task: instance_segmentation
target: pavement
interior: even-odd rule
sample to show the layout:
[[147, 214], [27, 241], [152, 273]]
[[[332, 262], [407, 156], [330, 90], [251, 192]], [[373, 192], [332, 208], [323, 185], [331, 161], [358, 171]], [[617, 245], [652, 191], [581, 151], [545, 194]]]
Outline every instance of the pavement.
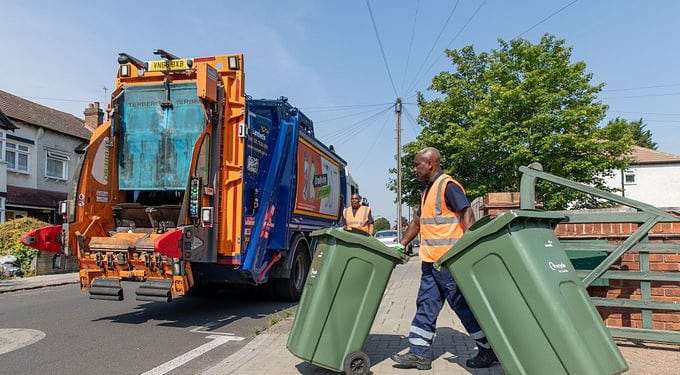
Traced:
[[[438, 318], [437, 335], [433, 346], [436, 358], [430, 371], [398, 369], [393, 367], [394, 362], [390, 358], [391, 354], [406, 352], [408, 348], [407, 336], [415, 310], [415, 305], [420, 273], [420, 262], [416, 257], [406, 264], [397, 266], [390, 281], [370, 333], [363, 350], [370, 358], [373, 374], [387, 375], [416, 374], [504, 374], [500, 364], [488, 369], [473, 370], [464, 367], [465, 360], [476, 354], [475, 342], [468, 336], [459, 320], [447, 305]], [[229, 374], [250, 375], [263, 374], [292, 375], [296, 374], [313, 375], [334, 373], [310, 364], [292, 355], [286, 348], [287, 337], [294, 319], [290, 317], [275, 325], [251, 341], [241, 349], [205, 371], [203, 375], [224, 375]], [[676, 373], [680, 362], [680, 346], [651, 345], [642, 347], [620, 342], [619, 347], [630, 367], [628, 374], [645, 375]]]
[[79, 275], [76, 271], [75, 273], [70, 273], [47, 275], [22, 278], [0, 279], [0, 293], [16, 292], [17, 291], [42, 288], [47, 287], [79, 283]]

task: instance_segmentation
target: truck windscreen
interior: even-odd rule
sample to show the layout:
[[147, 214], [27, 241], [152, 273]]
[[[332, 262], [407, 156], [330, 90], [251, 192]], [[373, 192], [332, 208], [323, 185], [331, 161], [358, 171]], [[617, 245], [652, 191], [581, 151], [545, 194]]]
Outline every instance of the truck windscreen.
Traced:
[[125, 88], [119, 103], [120, 151], [118, 159], [119, 190], [186, 190], [193, 148], [205, 125], [204, 109], [197, 95], [195, 83], [183, 83], [170, 85], [170, 96], [171, 106], [160, 106], [166, 99], [166, 91], [164, 86], [130, 86]]

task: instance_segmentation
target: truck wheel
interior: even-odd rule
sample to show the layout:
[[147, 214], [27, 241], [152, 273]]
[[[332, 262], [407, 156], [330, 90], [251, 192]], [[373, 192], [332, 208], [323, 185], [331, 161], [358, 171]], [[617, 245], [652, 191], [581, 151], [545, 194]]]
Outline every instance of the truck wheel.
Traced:
[[299, 238], [296, 244], [290, 271], [289, 278], [278, 278], [273, 280], [274, 291], [277, 298], [289, 302], [295, 302], [299, 300], [302, 294], [310, 264], [309, 253], [306, 243]]

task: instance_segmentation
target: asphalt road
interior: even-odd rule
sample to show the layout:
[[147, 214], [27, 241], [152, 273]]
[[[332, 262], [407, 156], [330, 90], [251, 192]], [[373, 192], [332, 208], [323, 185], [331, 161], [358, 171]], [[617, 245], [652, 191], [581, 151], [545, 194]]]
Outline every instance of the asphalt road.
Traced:
[[265, 325], [268, 315], [293, 305], [274, 301], [264, 290], [227, 291], [204, 298], [190, 297], [175, 300], [171, 304], [134, 301], [134, 292], [138, 283], [124, 283], [126, 300], [121, 302], [93, 300], [82, 294], [77, 285], [71, 285], [0, 294], [0, 374], [144, 374], [150, 375], [173, 374], [194, 374], [213, 365], [247, 344], [258, 329]]

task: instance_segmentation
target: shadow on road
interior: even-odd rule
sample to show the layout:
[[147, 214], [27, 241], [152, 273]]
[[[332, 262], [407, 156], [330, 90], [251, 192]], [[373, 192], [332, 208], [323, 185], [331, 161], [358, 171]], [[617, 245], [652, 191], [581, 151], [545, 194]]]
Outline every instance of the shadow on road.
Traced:
[[[101, 317], [92, 321], [107, 321], [124, 324], [142, 324], [152, 321], [158, 321], [158, 326], [181, 328], [201, 326], [207, 330], [214, 331], [238, 320], [245, 319], [257, 320], [295, 305], [294, 303], [276, 301], [267, 288], [237, 287], [231, 286], [230, 289], [223, 289], [201, 294], [201, 296], [189, 296], [176, 299], [169, 303], [153, 302], [147, 303], [133, 301], [138, 305], [132, 305], [133, 311], [121, 314]], [[134, 298], [134, 290], [125, 285], [126, 301]], [[131, 283], [133, 289], [139, 284]]]

